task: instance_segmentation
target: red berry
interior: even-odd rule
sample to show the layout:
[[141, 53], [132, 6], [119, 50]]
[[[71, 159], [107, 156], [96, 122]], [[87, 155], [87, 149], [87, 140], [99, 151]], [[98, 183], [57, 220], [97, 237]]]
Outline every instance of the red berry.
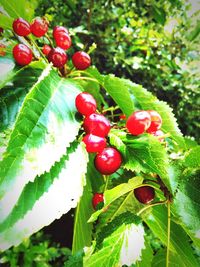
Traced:
[[38, 17], [34, 19], [30, 26], [31, 28], [31, 33], [37, 37], [41, 37], [41, 36], [45, 35], [48, 30], [48, 24], [47, 20], [46, 20], [43, 18]]
[[27, 21], [22, 18], [18, 18], [14, 20], [13, 23], [13, 29], [16, 34], [20, 36], [28, 36], [26, 35], [30, 34], [31, 30], [30, 29], [30, 25]]
[[160, 129], [162, 124], [162, 119], [159, 113], [153, 110], [149, 110], [147, 111], [150, 115], [151, 119], [151, 123], [148, 129], [147, 130], [148, 133], [151, 133], [156, 131]]
[[96, 211], [96, 209], [101, 208], [103, 207], [104, 201], [104, 197], [103, 193], [96, 193], [93, 195], [92, 202], [93, 207]]
[[110, 130], [110, 122], [104, 116], [100, 114], [92, 113], [84, 119], [83, 126], [86, 133], [90, 133], [98, 136], [103, 137], [107, 136]]
[[54, 48], [52, 48], [48, 55], [48, 58], [49, 62], [52, 62], [54, 67], [56, 67], [60, 68], [64, 66], [66, 64], [67, 60], [68, 59], [66, 54], [64, 50], [58, 47]]
[[75, 104], [78, 111], [80, 113], [83, 115], [87, 116], [95, 112], [97, 107], [96, 101], [92, 95], [86, 92], [83, 92], [78, 95], [77, 96], [75, 100]]
[[122, 162], [122, 158], [120, 152], [114, 148], [110, 147], [106, 147], [101, 153], [97, 154], [94, 160], [94, 163], [97, 170], [101, 173], [107, 175], [111, 174], [118, 170], [120, 167]]
[[55, 26], [53, 30], [53, 35], [54, 39], [58, 39], [56, 38], [61, 34], [59, 33], [64, 33], [69, 34], [68, 30], [66, 30], [68, 29], [62, 26]]
[[102, 137], [96, 136], [92, 134], [88, 134], [84, 136], [82, 141], [85, 143], [87, 152], [90, 153], [94, 153], [101, 152], [106, 146], [106, 139]]
[[74, 53], [72, 57], [72, 61], [74, 66], [75, 66], [76, 69], [80, 70], [84, 70], [88, 68], [91, 64], [91, 60], [90, 56], [86, 53], [82, 51], [77, 51], [79, 52]]
[[126, 115], [124, 114], [123, 114], [119, 116], [120, 120], [125, 120], [126, 119]]
[[48, 56], [48, 55], [51, 50], [52, 49], [49, 45], [45, 44], [42, 49], [42, 51], [44, 55]]
[[28, 65], [32, 60], [32, 53], [31, 49], [26, 46], [27, 45], [22, 44], [18, 44], [14, 46], [13, 51], [13, 56], [16, 62], [20, 65]]
[[60, 47], [65, 50], [69, 49], [71, 46], [71, 39], [70, 37], [67, 33], [63, 32], [59, 32], [57, 35], [56, 40], [55, 38], [56, 45]]
[[132, 135], [136, 135], [143, 134], [147, 129], [150, 125], [151, 121], [151, 118], [148, 112], [146, 111], [144, 111], [140, 110], [142, 111], [138, 111], [134, 112], [131, 116], [130, 115], [126, 123], [126, 126], [128, 130]]
[[157, 132], [150, 133], [156, 137], [158, 137], [158, 139], [161, 143], [162, 142], [164, 141], [164, 137], [161, 137], [164, 135], [163, 131], [159, 130], [155, 131]]
[[134, 191], [134, 194], [137, 200], [142, 203], [144, 204], [148, 204], [149, 203], [153, 200], [155, 196], [155, 192], [154, 188], [153, 188], [149, 186], [143, 186], [138, 188], [137, 187]]

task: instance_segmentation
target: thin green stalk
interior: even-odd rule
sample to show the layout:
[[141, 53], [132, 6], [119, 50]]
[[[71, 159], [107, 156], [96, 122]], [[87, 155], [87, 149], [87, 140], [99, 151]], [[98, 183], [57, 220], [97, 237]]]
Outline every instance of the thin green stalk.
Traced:
[[168, 222], [167, 237], [167, 246], [166, 261], [166, 267], [170, 266], [169, 265], [169, 261], [170, 245], [170, 236], [171, 220], [171, 209], [170, 211], [171, 205], [169, 199], [167, 202], [168, 218]]
[[103, 175], [104, 180], [105, 184], [104, 189], [104, 193], [107, 189], [109, 180], [109, 175]]
[[148, 205], [143, 208], [139, 211], [137, 212], [137, 216], [140, 216], [141, 214], [142, 213], [146, 210], [152, 207], [166, 204], [167, 203], [166, 199], [165, 201], [161, 201], [154, 203]]

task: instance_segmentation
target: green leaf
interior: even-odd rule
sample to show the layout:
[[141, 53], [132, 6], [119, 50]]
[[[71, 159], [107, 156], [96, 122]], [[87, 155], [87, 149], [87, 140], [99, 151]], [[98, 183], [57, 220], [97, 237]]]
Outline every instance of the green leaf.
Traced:
[[119, 78], [117, 78], [112, 75], [107, 75], [109, 76], [105, 76], [103, 86], [109, 94], [117, 104], [123, 112], [124, 114], [128, 116], [134, 111], [135, 107], [130, 94], [128, 88], [124, 82], [124, 80]]
[[7, 13], [8, 15], [14, 19], [21, 17], [29, 21], [34, 17], [34, 7], [35, 9], [37, 5], [37, 1], [35, 0], [29, 2], [25, 0], [15, 0], [9, 1], [5, 0], [1, 0], [1, 5]]
[[155, 5], [152, 5], [153, 16], [157, 22], [161, 24], [162, 25], [164, 25], [166, 21], [166, 14], [164, 9], [160, 7], [159, 7], [154, 4]]
[[198, 20], [197, 24], [193, 30], [192, 28], [192, 30], [187, 36], [188, 41], [192, 42], [199, 36], [200, 32], [200, 24]]
[[[152, 262], [152, 266], [157, 267], [162, 267], [166, 265], [166, 251], [164, 250], [159, 250], [154, 257]], [[187, 265], [183, 263], [183, 262], [178, 254], [174, 253], [170, 253], [169, 256], [169, 267], [187, 267]]]
[[[15, 63], [13, 59], [4, 57], [5, 58], [1, 58], [0, 56], [0, 66], [1, 70], [0, 77], [1, 78], [0, 81], [0, 90], [9, 80], [13, 76], [15, 65]], [[14, 71], [17, 72], [17, 70]]]
[[140, 260], [137, 264], [138, 267], [146, 267], [153, 266], [155, 265], [150, 265], [152, 261], [153, 257], [153, 251], [150, 245], [147, 240], [147, 238], [145, 238], [145, 249], [142, 250], [141, 261]]
[[75, 219], [73, 231], [73, 237], [72, 254], [74, 254], [82, 249], [83, 247], [88, 246], [88, 248], [91, 244], [92, 238], [92, 231], [93, 227], [92, 224], [87, 223], [87, 222], [93, 211], [92, 204], [92, 196], [93, 196], [91, 187], [90, 180], [87, 173], [87, 182], [85, 187], [84, 188], [83, 194], [76, 208]]
[[12, 18], [1, 13], [0, 14], [0, 27], [4, 28], [2, 29], [7, 29], [12, 30], [12, 26], [13, 20]]
[[41, 74], [41, 69], [39, 68], [27, 67], [29, 68], [24, 68], [18, 71], [14, 70], [10, 72], [10, 76], [5, 79], [5, 82], [8, 84], [5, 86], [0, 91], [0, 129], [5, 129], [8, 127], [12, 127], [15, 120], [18, 112], [21, 106], [26, 95], [31, 88], [37, 81], [38, 78]]
[[[193, 254], [193, 251], [190, 244], [189, 243], [189, 239], [188, 237], [181, 226], [177, 225], [175, 222], [171, 221], [170, 240], [170, 251], [179, 255], [182, 262], [182, 266], [190, 266], [197, 267], [199, 266]], [[157, 236], [166, 247], [167, 245], [167, 211], [166, 207], [162, 206], [157, 206], [152, 209], [151, 213], [147, 213], [143, 215], [143, 219], [150, 229], [151, 229], [155, 236]]]
[[200, 186], [199, 188], [200, 180], [200, 168], [198, 171], [190, 170], [184, 172], [179, 182], [179, 186], [173, 202], [173, 211], [179, 219], [180, 223], [180, 224], [184, 225], [185, 228], [192, 232], [196, 237], [200, 238], [200, 197], [199, 199], [200, 191]]
[[85, 256], [83, 261], [84, 265], [88, 267], [97, 266], [101, 267], [106, 266], [118, 266], [127, 265], [129, 266], [134, 263], [141, 259], [142, 251], [145, 248], [144, 231], [143, 227], [137, 217], [130, 213], [125, 213], [115, 218], [112, 222], [102, 229], [102, 232], [98, 236], [97, 240], [97, 244], [95, 250], [91, 256], [91, 252]]
[[[37, 175], [41, 175], [46, 171], [48, 172], [53, 164], [61, 158], [65, 153], [68, 146], [75, 138], [78, 133], [80, 127], [80, 123], [76, 121], [75, 117], [76, 109], [74, 104], [76, 95], [81, 91], [70, 79], [66, 80], [59, 77], [55, 71], [49, 66], [42, 73], [37, 82], [26, 96], [21, 109], [19, 113], [6, 150], [3, 159], [0, 163], [0, 206], [7, 206], [7, 212], [11, 211], [22, 191], [24, 186], [30, 181], [33, 181]], [[0, 217], [2, 221], [8, 214], [3, 214], [0, 208]]]
[[197, 147], [194, 147], [187, 152], [185, 156], [183, 164], [187, 167], [192, 168], [200, 168], [200, 146], [195, 146]]
[[[59, 218], [65, 213], [69, 211], [71, 208], [75, 208], [83, 191], [83, 187], [85, 184], [85, 175], [87, 168], [87, 160], [88, 156], [82, 143], [77, 147], [76, 145], [68, 149], [68, 154], [62, 157], [61, 161], [55, 164], [51, 169], [49, 173], [46, 173], [36, 178], [34, 182], [29, 182], [24, 189], [18, 201], [8, 217], [1, 225], [0, 240], [0, 248], [2, 251], [7, 249], [13, 245], [18, 245], [23, 239], [28, 237], [50, 223]], [[6, 210], [7, 206], [4, 207]]]
[[137, 186], [142, 184], [143, 178], [141, 177], [135, 177], [131, 179], [129, 179], [128, 183], [123, 183], [109, 190], [106, 190], [104, 193], [104, 206], [102, 209], [98, 210], [94, 213], [92, 215], [88, 221], [89, 222], [94, 222], [98, 217], [105, 209], [105, 207], [108, 207], [111, 203], [125, 194], [129, 192], [134, 190]]

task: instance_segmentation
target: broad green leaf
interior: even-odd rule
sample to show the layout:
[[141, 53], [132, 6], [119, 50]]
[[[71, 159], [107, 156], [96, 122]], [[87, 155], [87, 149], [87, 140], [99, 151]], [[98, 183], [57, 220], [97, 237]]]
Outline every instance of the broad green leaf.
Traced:
[[0, 27], [2, 27], [4, 29], [8, 29], [12, 30], [12, 27], [13, 19], [10, 17], [1, 13], [0, 14]]
[[153, 251], [150, 245], [147, 240], [147, 238], [145, 238], [145, 249], [142, 250], [141, 261], [140, 260], [137, 264], [138, 267], [146, 267], [153, 266], [155, 265], [151, 265], [151, 264], [153, 257]]
[[88, 156], [82, 143], [76, 148], [70, 148], [67, 155], [62, 158], [60, 162], [56, 163], [49, 173], [46, 173], [36, 178], [34, 182], [29, 182], [24, 189], [17, 203], [7, 219], [1, 226], [0, 241], [0, 250], [5, 250], [14, 245], [18, 245], [23, 239], [28, 237], [42, 228], [60, 217], [72, 208], [75, 208], [83, 192], [83, 187], [85, 184], [85, 175], [87, 168], [87, 160]]
[[102, 209], [98, 210], [94, 213], [92, 215], [88, 221], [89, 222], [94, 222], [98, 217], [105, 209], [105, 207], [108, 207], [111, 203], [125, 194], [129, 192], [134, 190], [137, 186], [142, 184], [143, 178], [138, 176], [131, 179], [129, 179], [128, 183], [123, 183], [109, 190], [106, 190], [104, 193], [104, 206]]
[[140, 260], [141, 260], [142, 250], [145, 249], [144, 230], [142, 225], [136, 216], [130, 213], [125, 213], [117, 217], [112, 222], [102, 229], [102, 232], [98, 236], [97, 240], [97, 244], [95, 250], [92, 254], [86, 255], [83, 260], [84, 266], [90, 267], [97, 266], [101, 267], [108, 266], [116, 266], [130, 265], [135, 263]]
[[159, 7], [155, 4], [152, 5], [153, 16], [157, 22], [163, 25], [165, 24], [166, 20], [166, 15], [165, 10], [161, 7]]
[[[166, 250], [161, 250], [157, 252], [153, 258], [152, 265], [154, 267], [161, 267], [166, 266]], [[187, 267], [187, 266], [181, 259], [179, 255], [171, 252], [169, 255], [169, 267]]]
[[181, 179], [179, 181], [179, 186], [173, 202], [173, 211], [179, 219], [180, 223], [180, 224], [184, 225], [185, 228], [192, 232], [196, 237], [200, 239], [200, 197], [199, 199], [200, 191], [200, 170], [196, 171], [192, 171], [188, 170], [190, 171], [185, 171], [182, 175]]
[[[193, 254], [193, 251], [190, 244], [189, 243], [189, 239], [182, 227], [171, 221], [170, 240], [170, 251], [179, 255], [182, 262], [182, 266], [188, 266], [197, 267], [199, 266]], [[152, 209], [151, 213], [148, 213], [143, 215], [143, 219], [145, 222], [149, 227], [154, 234], [154, 235], [158, 237], [165, 246], [167, 246], [167, 210], [165, 206], [157, 206]]]
[[[82, 249], [83, 247], [88, 246], [88, 248], [91, 244], [92, 238], [92, 231], [93, 227], [92, 224], [87, 223], [87, 222], [93, 211], [92, 204], [92, 196], [93, 196], [91, 187], [90, 180], [87, 173], [86, 187], [85, 185], [84, 189], [83, 194], [76, 208], [74, 225], [73, 229], [73, 237], [72, 254], [74, 254]], [[89, 164], [88, 167], [89, 169]]]
[[107, 75], [109, 76], [105, 76], [103, 86], [109, 94], [117, 104], [123, 112], [124, 114], [128, 116], [133, 112], [135, 108], [131, 96], [129, 92], [129, 89], [124, 82], [124, 80], [122, 79], [117, 78], [112, 75]]
[[75, 118], [76, 109], [74, 104], [76, 95], [81, 91], [70, 79], [66, 80], [59, 77], [49, 64], [44, 70], [37, 82], [26, 96], [19, 113], [5, 153], [3, 159], [0, 163], [0, 206], [8, 206], [5, 214], [0, 208], [0, 217], [2, 221], [5, 218], [14, 206], [22, 191], [24, 186], [30, 181], [34, 181], [35, 177], [49, 171], [52, 165], [64, 155], [68, 146], [75, 138], [80, 128], [80, 124]]
[[35, 0], [28, 2], [30, 1], [22, 0], [14, 0], [10, 1], [4, 0], [0, 0], [0, 6], [2, 6], [9, 16], [13, 18], [14, 19], [21, 17], [29, 21], [34, 17], [34, 7], [35, 9], [37, 5], [37, 1]]
[[124, 155], [124, 164], [123, 166], [125, 169], [140, 172], [150, 172], [157, 173], [161, 178], [167, 187], [171, 190], [171, 186], [168, 172], [169, 166], [169, 162], [168, 158], [167, 153], [164, 146], [153, 136], [149, 134], [145, 134], [138, 137], [128, 135], [120, 134], [120, 131], [116, 130], [112, 130], [109, 136], [111, 136], [110, 141], [112, 145], [116, 146], [119, 151]]
[[8, 77], [14, 76], [13, 75], [13, 71], [15, 67], [15, 63], [13, 59], [4, 57], [5, 58], [1, 58], [0, 56], [0, 67], [1, 71], [0, 76], [0, 88], [1, 88], [6, 84], [9, 79]]
[[5, 87], [0, 90], [0, 130], [4, 129], [8, 127], [12, 127], [15, 121], [18, 112], [21, 106], [26, 95], [31, 88], [37, 81], [38, 77], [40, 76], [42, 71], [38, 68], [28, 67], [29, 68], [24, 68], [18, 71], [13, 70], [11, 73], [13, 72], [12, 77], [11, 76], [6, 78], [7, 84]]
[[183, 164], [187, 167], [192, 168], [200, 168], [200, 146], [195, 146], [197, 147], [194, 147], [187, 152], [185, 156]]

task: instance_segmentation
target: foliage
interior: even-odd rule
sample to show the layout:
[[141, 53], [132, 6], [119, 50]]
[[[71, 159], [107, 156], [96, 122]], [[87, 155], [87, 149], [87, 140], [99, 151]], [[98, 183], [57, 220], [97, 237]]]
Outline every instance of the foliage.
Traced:
[[[120, 45], [121, 37], [125, 38], [125, 33], [121, 32], [117, 40], [119, 51], [124, 52], [116, 65], [118, 77], [107, 73], [112, 69], [107, 63], [102, 75], [94, 65], [82, 71], [72, 68], [71, 55], [73, 48], [69, 50], [69, 63], [62, 69], [54, 68], [40, 51], [43, 44], [51, 39], [48, 35], [40, 39], [32, 38], [16, 38], [8, 26], [3, 35], [7, 44], [7, 54], [1, 61], [6, 67], [2, 76], [0, 94], [1, 107], [0, 126], [1, 135], [0, 188], [0, 249], [11, 262], [10, 253], [15, 254], [15, 249], [6, 250], [23, 242], [30, 236], [72, 209], [76, 207], [72, 250], [72, 254], [67, 261], [65, 257], [63, 266], [110, 266], [158, 266], [161, 258], [166, 266], [176, 265], [177, 260], [180, 266], [199, 266], [199, 260], [196, 252], [200, 246], [199, 231], [200, 227], [199, 192], [200, 150], [198, 144], [182, 135], [172, 109], [164, 102], [144, 88], [145, 83], [138, 84], [124, 78], [123, 64], [129, 67], [129, 63], [120, 63], [130, 59], [126, 51], [126, 42]], [[94, 155], [88, 155], [82, 139], [84, 132], [82, 125], [83, 118], [77, 112], [75, 105], [76, 96], [83, 91], [90, 92], [97, 101], [98, 111], [110, 119], [111, 130], [107, 138], [107, 146], [112, 146], [121, 153], [123, 162], [118, 171], [110, 175], [102, 175], [94, 166]], [[121, 16], [122, 6], [117, 0], [113, 8], [108, 9], [116, 18], [120, 17], [120, 28], [125, 27], [127, 21], [134, 27], [141, 23], [141, 31], [149, 24], [149, 46], [142, 48], [146, 58], [153, 60], [152, 51], [156, 52], [159, 46], [163, 49], [162, 56], [166, 47], [170, 48], [168, 41], [164, 37], [162, 46], [161, 44], [163, 26], [167, 19], [166, 8], [172, 11], [180, 6], [180, 1], [162, 6], [162, 0], [157, 4], [132, 3], [132, 7], [137, 8], [134, 16], [128, 9], [129, 0], [125, 5], [125, 13], [130, 12], [127, 17]], [[128, 116], [137, 109], [142, 110], [154, 109], [162, 116], [163, 142], [148, 132], [135, 137], [127, 132], [125, 120], [120, 120], [120, 115], [124, 114]], [[34, 52], [34, 60], [30, 65], [22, 67], [16, 65], [11, 56], [12, 49], [17, 41], [27, 42]], [[10, 2], [1, 1], [4, 11], [4, 16], [8, 16], [8, 22], [14, 19], [16, 15], [23, 16], [29, 20], [33, 17], [34, 11], [29, 3], [24, 10], [24, 0]], [[155, 199], [147, 205], [139, 203], [134, 194], [134, 190], [144, 186], [152, 187], [156, 193]], [[145, 60], [141, 65], [144, 76], [151, 80], [151, 73], [157, 78], [153, 82], [160, 87], [159, 80], [163, 82], [166, 77], [160, 72], [146, 72], [147, 66]], [[102, 209], [94, 211], [91, 204], [92, 196], [96, 192], [103, 192], [104, 201]], [[144, 7], [151, 8], [148, 14], [150, 21], [140, 22], [139, 14], [144, 12]], [[97, 49], [94, 56], [98, 65], [102, 64], [101, 49]], [[131, 52], [141, 51], [141, 43], [131, 46]], [[76, 4], [67, 0], [67, 5], [73, 14]], [[156, 246], [149, 237], [152, 234], [163, 246]], [[170, 72], [175, 67], [175, 76], [177, 70], [172, 61], [167, 57]], [[47, 253], [46, 262], [61, 254], [55, 252], [54, 257]], [[74, 29], [74, 41], [78, 47], [78, 32]], [[40, 254], [43, 254], [45, 247], [49, 253], [48, 244], [43, 243]], [[150, 28], [158, 25], [161, 36]], [[111, 29], [116, 38], [114, 28], [119, 26], [118, 19]], [[106, 16], [104, 23], [112, 22], [112, 16]], [[30, 253], [25, 260], [30, 261], [35, 254]], [[20, 245], [16, 250], [23, 251], [27, 249]], [[102, 17], [98, 15], [96, 23], [100, 24]], [[92, 30], [92, 21], [88, 21], [88, 28]], [[107, 50], [112, 55], [117, 56], [116, 51]], [[94, 50], [95, 46], [88, 48], [90, 54]], [[152, 60], [152, 69], [158, 63]], [[197, 37], [197, 33], [193, 34], [190, 40]], [[70, 253], [66, 249], [66, 258]], [[169, 54], [179, 53], [175, 50]], [[15, 256], [12, 261], [18, 261]], [[103, 4], [110, 5], [110, 1]], [[131, 64], [135, 63], [135, 57]]]
[[199, 55], [197, 51], [199, 50], [199, 14], [197, 10], [191, 14], [189, 10], [188, 4], [181, 0], [173, 1], [130, 1], [69, 1], [65, 2], [57, 0], [45, 1], [41, 0], [37, 12], [41, 15], [46, 15], [51, 20], [52, 26], [61, 23], [69, 28], [76, 41], [77, 49], [83, 49], [85, 43], [91, 45], [94, 41], [98, 48], [94, 53], [93, 62], [102, 73], [113, 73], [117, 76], [131, 79], [134, 83], [139, 83], [152, 92], [160, 99], [166, 101], [173, 109], [179, 124], [180, 128], [185, 135], [193, 136], [199, 141], [199, 106], [200, 102], [199, 87]]
[[65, 262], [70, 257], [71, 253], [70, 249], [57, 246], [58, 244], [50, 242], [50, 238], [48, 235], [44, 235], [42, 230], [34, 235], [30, 238], [23, 241], [18, 247], [14, 247], [11, 249], [6, 251], [2, 254], [0, 258], [0, 262], [2, 267], [10, 266], [11, 267], [24, 266], [29, 267], [33, 266], [40, 267], [60, 266], [60, 262]]

